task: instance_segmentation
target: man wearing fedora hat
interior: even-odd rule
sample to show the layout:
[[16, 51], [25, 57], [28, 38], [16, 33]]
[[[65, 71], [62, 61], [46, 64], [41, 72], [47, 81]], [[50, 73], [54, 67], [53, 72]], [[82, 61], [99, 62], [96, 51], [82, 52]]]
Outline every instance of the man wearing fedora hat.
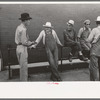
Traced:
[[28, 55], [27, 51], [27, 47], [31, 46], [31, 45], [35, 43], [30, 41], [29, 42], [29, 37], [27, 33], [26, 34], [27, 28], [27, 26], [30, 25], [30, 19], [32, 19], [29, 15], [28, 13], [22, 13], [21, 16], [22, 17], [18, 19], [21, 20], [21, 24], [17, 27], [15, 34], [15, 42], [17, 45], [16, 52], [18, 60], [20, 67], [20, 81], [27, 81], [28, 80], [28, 76], [27, 61]]
[[51, 76], [51, 80], [56, 81], [61, 81], [61, 78], [57, 69], [58, 67], [58, 51], [57, 44], [55, 43], [57, 43], [61, 46], [63, 46], [58, 38], [58, 37], [55, 31], [54, 30], [52, 24], [51, 26], [51, 22], [46, 22], [46, 23], [44, 26], [43, 24], [44, 30], [41, 31], [39, 36], [36, 40], [35, 42], [38, 43], [30, 47], [34, 47], [32, 48], [36, 47], [36, 46], [41, 40], [43, 37], [43, 43], [45, 46], [46, 51], [47, 55], [47, 57], [49, 61], [51, 72], [52, 73]]
[[99, 66], [100, 67], [99, 65], [98, 67], [98, 62], [100, 63], [100, 16], [98, 16], [96, 21], [97, 27], [92, 29], [92, 30], [87, 40], [88, 43], [89, 41], [92, 45], [91, 49], [90, 50], [90, 61], [89, 66], [90, 76], [90, 80], [93, 81], [99, 81], [100, 77], [100, 73], [98, 78], [98, 68]]
[[88, 59], [83, 56], [81, 46], [79, 42], [77, 42], [77, 36], [75, 31], [73, 27], [74, 25], [74, 21], [73, 20], [69, 20], [66, 24], [67, 24], [67, 28], [65, 29], [63, 33], [64, 37], [64, 44], [66, 47], [70, 47], [71, 49], [71, 51], [68, 58], [69, 58], [69, 61], [72, 62], [72, 56], [75, 55], [76, 52], [78, 52], [78, 56], [80, 60], [87, 61]]
[[79, 43], [80, 42], [82, 49], [82, 51], [84, 55], [85, 56], [89, 58], [90, 53], [91, 43], [87, 42], [86, 40], [90, 34], [91, 30], [90, 25], [90, 19], [89, 21], [88, 19], [84, 21], [84, 27], [80, 28], [80, 29], [77, 36], [78, 38]]

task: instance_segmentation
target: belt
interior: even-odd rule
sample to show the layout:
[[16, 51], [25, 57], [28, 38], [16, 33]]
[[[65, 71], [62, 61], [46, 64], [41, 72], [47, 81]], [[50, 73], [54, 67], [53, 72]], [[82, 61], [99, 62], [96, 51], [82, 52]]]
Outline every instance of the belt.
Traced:
[[18, 43], [17, 45], [22, 45], [22, 43]]

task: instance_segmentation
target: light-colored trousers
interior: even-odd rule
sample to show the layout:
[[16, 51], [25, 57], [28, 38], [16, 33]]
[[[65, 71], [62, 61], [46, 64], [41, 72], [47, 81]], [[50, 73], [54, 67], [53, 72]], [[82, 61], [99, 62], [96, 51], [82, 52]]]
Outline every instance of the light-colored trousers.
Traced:
[[27, 81], [28, 79], [28, 66], [27, 68], [28, 63], [27, 58], [28, 58], [27, 47], [20, 45], [18, 45], [16, 51], [17, 56], [20, 67], [20, 81]]
[[91, 55], [90, 58], [89, 70], [90, 72], [90, 81], [99, 81], [99, 68], [100, 66], [98, 64], [99, 57], [95, 56], [96, 55]]

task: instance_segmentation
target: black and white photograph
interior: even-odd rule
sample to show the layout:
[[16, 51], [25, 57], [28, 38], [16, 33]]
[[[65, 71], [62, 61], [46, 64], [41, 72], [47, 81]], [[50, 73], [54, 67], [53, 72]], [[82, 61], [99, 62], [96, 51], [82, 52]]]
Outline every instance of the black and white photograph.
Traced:
[[[0, 2], [0, 82], [5, 84], [6, 83], [14, 83], [12, 84], [19, 83], [18, 87], [23, 82], [25, 86], [27, 83], [32, 84], [39, 84], [44, 87], [46, 86], [40, 82], [48, 84], [51, 87], [62, 85], [69, 84], [70, 81], [73, 85], [76, 82], [81, 82], [80, 85], [85, 82], [87, 83], [90, 82], [94, 84], [99, 83], [100, 79], [100, 2], [43, 2], [3, 2], [5, 3]], [[78, 95], [73, 94], [75, 98]], [[68, 95], [63, 94], [65, 97]], [[82, 85], [81, 88], [85, 88]], [[71, 93], [70, 89], [68, 93]], [[80, 97], [86, 94], [82, 94]], [[37, 98], [37, 95], [33, 96]], [[98, 87], [93, 90], [95, 91]], [[78, 87], [76, 85], [75, 89]], [[36, 93], [38, 92], [36, 89]], [[86, 93], [88, 92], [86, 89]], [[86, 95], [87, 97], [90, 95]], [[67, 96], [69, 97], [72, 95]], [[36, 85], [35, 90], [37, 86]], [[43, 89], [46, 90], [48, 89]]]

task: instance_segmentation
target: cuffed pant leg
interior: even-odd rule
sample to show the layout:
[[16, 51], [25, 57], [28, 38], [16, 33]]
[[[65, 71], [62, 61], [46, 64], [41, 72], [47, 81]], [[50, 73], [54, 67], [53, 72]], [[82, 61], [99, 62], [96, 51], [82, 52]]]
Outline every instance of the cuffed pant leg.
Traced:
[[92, 55], [91, 54], [89, 67], [90, 75], [90, 81], [98, 81], [99, 80], [98, 77], [98, 58], [96, 56]]
[[21, 53], [20, 60], [20, 67], [21, 65], [20, 72], [20, 81], [27, 81], [28, 79], [28, 74], [27, 61], [27, 55], [25, 53]]
[[53, 54], [54, 58], [54, 61], [57, 68], [58, 68], [58, 49], [57, 47], [55, 51], [54, 52], [54, 56]]
[[47, 52], [47, 55], [51, 69], [52, 75], [57, 79], [61, 78], [60, 77], [59, 73], [57, 69], [53, 55], [50, 50], [45, 51]]

